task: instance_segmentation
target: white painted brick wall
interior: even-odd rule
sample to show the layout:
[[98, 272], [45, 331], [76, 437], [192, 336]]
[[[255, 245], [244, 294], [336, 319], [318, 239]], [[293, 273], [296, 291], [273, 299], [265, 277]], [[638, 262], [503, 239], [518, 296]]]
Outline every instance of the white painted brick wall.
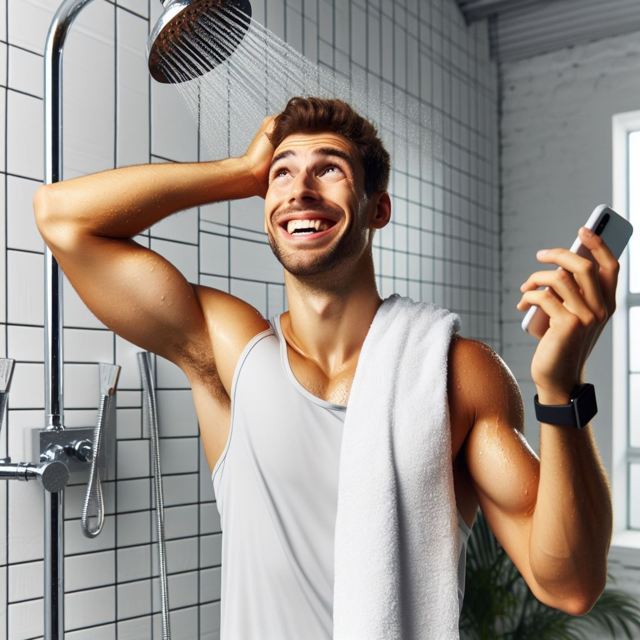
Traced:
[[[522, 332], [519, 326], [522, 315], [514, 308], [520, 296], [519, 287], [531, 272], [543, 268], [535, 259], [536, 249], [568, 245], [594, 206], [612, 200], [612, 161], [611, 116], [617, 113], [640, 109], [640, 67], [639, 32], [503, 65], [501, 69], [503, 99], [502, 140], [503, 234], [503, 356], [516, 375], [524, 395], [529, 440], [536, 441], [538, 427], [533, 412], [533, 388], [529, 369], [536, 342]], [[597, 441], [607, 469], [611, 469], [611, 425], [612, 333], [609, 325], [588, 361], [587, 377], [597, 388], [599, 413], [594, 422]], [[640, 550], [613, 549], [610, 566], [617, 579], [617, 585], [640, 596]]]

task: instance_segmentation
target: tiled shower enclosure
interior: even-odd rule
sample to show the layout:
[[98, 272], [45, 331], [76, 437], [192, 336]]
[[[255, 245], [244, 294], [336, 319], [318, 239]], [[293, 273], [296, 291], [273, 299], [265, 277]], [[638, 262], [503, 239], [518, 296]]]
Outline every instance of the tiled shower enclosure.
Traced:
[[[254, 18], [316, 63], [345, 77], [365, 74], [394, 96], [395, 103], [416, 106], [433, 129], [432, 159], [427, 168], [404, 163], [392, 173], [393, 223], [376, 235], [374, 255], [380, 294], [386, 296], [394, 292], [447, 306], [461, 315], [463, 333], [500, 348], [499, 301], [500, 296], [497, 134], [497, 69], [490, 59], [486, 22], [466, 26], [454, 0], [352, 0], [253, 0]], [[149, 435], [143, 427], [136, 347], [113, 334], [88, 311], [71, 287], [65, 286], [64, 326], [65, 426], [95, 425], [98, 403], [98, 362], [113, 362], [122, 366], [117, 399], [117, 480], [105, 483], [106, 521], [102, 534], [93, 540], [82, 537], [79, 516], [86, 484], [69, 484], [65, 496], [65, 626], [69, 640], [140, 639], [160, 638], [160, 600], [153, 517]], [[17, 360], [0, 454], [31, 463], [30, 430], [44, 425], [44, 245], [34, 225], [31, 198], [43, 178], [43, 54], [46, 32], [59, 0], [0, 0], [0, 280], [5, 286], [0, 297], [0, 356]], [[64, 178], [130, 164], [210, 159], [199, 132], [175, 88], [159, 85], [150, 79], [145, 60], [146, 37], [162, 9], [159, 0], [95, 0], [82, 11], [70, 31], [64, 54]], [[218, 638], [220, 600], [221, 530], [208, 468], [199, 443], [198, 427], [186, 378], [174, 365], [157, 357], [156, 382], [158, 393], [172, 632], [173, 639]], [[270, 317], [286, 308], [281, 267], [270, 251], [263, 229], [261, 199], [210, 205], [172, 215], [136, 239], [173, 262], [190, 281], [226, 290], [246, 300]], [[43, 498], [39, 482], [0, 482], [0, 639], [23, 640], [43, 637]], [[229, 124], [233, 127], [233, 104], [229, 104]]]

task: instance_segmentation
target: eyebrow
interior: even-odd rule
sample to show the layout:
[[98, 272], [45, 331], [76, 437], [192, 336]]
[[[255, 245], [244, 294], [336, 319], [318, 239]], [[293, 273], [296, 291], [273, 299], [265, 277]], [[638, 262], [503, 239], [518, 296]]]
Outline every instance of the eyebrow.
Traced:
[[[322, 147], [313, 151], [313, 155], [321, 155], [327, 157], [332, 156], [340, 158], [347, 162], [352, 172], [355, 173], [355, 168], [351, 156], [343, 150], [332, 147]], [[294, 151], [290, 149], [279, 153], [274, 156], [271, 163], [271, 168], [279, 161], [287, 157], [294, 155]]]

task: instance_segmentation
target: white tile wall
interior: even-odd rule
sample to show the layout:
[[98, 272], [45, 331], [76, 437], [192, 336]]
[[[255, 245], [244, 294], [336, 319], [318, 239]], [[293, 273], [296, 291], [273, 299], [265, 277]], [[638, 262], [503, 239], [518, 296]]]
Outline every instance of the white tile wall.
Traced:
[[42, 613], [43, 599], [37, 599], [8, 605], [7, 626], [7, 637], [18, 640], [42, 636], [44, 629]]
[[148, 579], [143, 581], [131, 582], [119, 585], [117, 594], [118, 602], [118, 615], [122, 618], [132, 618], [144, 615], [148, 612], [151, 601], [151, 585]]
[[115, 17], [115, 7], [107, 2], [91, 2], [79, 13], [70, 31], [65, 45], [64, 64], [63, 114], [64, 149], [63, 160], [63, 177], [70, 178], [89, 172], [94, 172], [113, 167], [114, 158], [115, 106], [114, 98], [115, 88], [114, 21]]
[[[117, 11], [116, 31], [117, 35], [117, 135], [117, 166], [123, 166], [147, 162], [149, 157], [149, 84], [145, 50], [148, 28], [147, 22], [126, 11]], [[128, 4], [137, 5], [138, 12], [147, 10], [147, 3], [131, 0]]]
[[[5, 87], [0, 87], [0, 116], [2, 117], [2, 121], [6, 123], [6, 113], [7, 91]], [[2, 148], [6, 150], [6, 132], [4, 127], [0, 132], [0, 143], [2, 144]], [[6, 160], [4, 152], [3, 154], [0, 154], [0, 170], [6, 171]], [[6, 46], [4, 51], [6, 54]]]
[[7, 639], [6, 631], [7, 629], [7, 574], [8, 569], [5, 565], [0, 568], [0, 639], [5, 640]]
[[9, 601], [34, 599], [43, 596], [43, 574], [44, 568], [42, 561], [9, 565]]
[[[84, 554], [65, 558], [65, 591], [78, 591], [106, 585], [112, 585], [115, 581], [115, 552], [112, 550], [88, 554]], [[89, 565], [91, 568], [91, 572], [86, 570]]]
[[43, 139], [44, 124], [43, 104], [41, 99], [12, 91], [8, 91], [6, 107], [7, 111], [7, 171], [12, 174], [39, 180], [43, 179], [44, 172]]
[[149, 615], [142, 618], [135, 618], [131, 620], [126, 620], [117, 624], [117, 638], [120, 640], [136, 640], [139, 638], [147, 638], [151, 637], [151, 619]]
[[[118, 581], [125, 583], [134, 580], [151, 577], [151, 567], [152, 547], [148, 545], [144, 546], [137, 546], [125, 547], [117, 550], [117, 561]], [[155, 547], [153, 551], [155, 555]]]
[[71, 630], [97, 624], [102, 624], [115, 620], [115, 587], [111, 586], [97, 589], [89, 589], [72, 593], [66, 593], [65, 600], [65, 629]]
[[[497, 269], [497, 89], [495, 64], [489, 60], [486, 25], [465, 26], [454, 0], [414, 0], [402, 3], [381, 3], [377, 0], [254, 0], [253, 17], [315, 61], [353, 81], [392, 151], [394, 210], [393, 224], [375, 236], [374, 255], [381, 296], [395, 292], [447, 305], [462, 315], [464, 333], [499, 347]], [[65, 421], [69, 427], [94, 423], [98, 402], [98, 362], [116, 362], [122, 366], [117, 397], [117, 480], [104, 483], [106, 517], [103, 532], [91, 541], [81, 534], [79, 521], [85, 481], [76, 476], [65, 492], [66, 636], [73, 640], [145, 640], [160, 633], [160, 607], [148, 430], [142, 423], [138, 347], [109, 332], [64, 281]], [[152, 162], [205, 160], [242, 152], [260, 121], [216, 119], [214, 105], [240, 104], [250, 95], [228, 82], [223, 68], [216, 77], [218, 91], [202, 114], [200, 135], [178, 91], [149, 80], [145, 56], [146, 36], [162, 10], [159, 1], [95, 0], [80, 13], [70, 32], [64, 53], [64, 174], [66, 178], [123, 165]], [[0, 440], [0, 455], [10, 454], [14, 460], [31, 460], [30, 430], [44, 424], [44, 334], [43, 243], [32, 219], [31, 198], [43, 175], [42, 57], [47, 29], [60, 0], [0, 0], [0, 60], [0, 114], [0, 252], [0, 281], [6, 285], [0, 300], [0, 353], [17, 359], [5, 435]], [[157, 384], [167, 540], [172, 638], [211, 640], [219, 638], [222, 533], [186, 376], [171, 362], [158, 358], [154, 374]], [[190, 281], [232, 292], [270, 317], [286, 308], [282, 269], [273, 256], [263, 233], [263, 201], [256, 198], [241, 202], [212, 204], [171, 216], [134, 239], [170, 260]], [[43, 634], [42, 568], [43, 544], [42, 494], [38, 483], [0, 483], [0, 640], [36, 639]], [[394, 107], [407, 110], [406, 120], [394, 114]]]
[[8, 35], [11, 43], [30, 50], [41, 55], [44, 53], [45, 42], [48, 29], [56, 9], [59, 4], [58, 0], [7, 0], [8, 6]]
[[[33, 195], [40, 182], [15, 176], [7, 176], [7, 246], [13, 249], [42, 252], [44, 247], [42, 239], [37, 230], [32, 212], [32, 203]], [[4, 184], [2, 190], [4, 191]]]
[[6, 12], [7, 0], [2, 0], [0, 3], [0, 39], [6, 42], [6, 20], [7, 14]]
[[42, 321], [44, 310], [44, 291], [43, 276], [44, 264], [43, 257], [38, 254], [15, 251], [8, 249], [6, 253], [7, 259], [7, 275], [8, 281], [7, 286], [8, 322], [27, 324], [36, 324]]
[[[42, 58], [38, 54], [15, 47], [12, 47], [9, 59], [10, 63], [8, 71], [9, 75], [9, 86], [16, 90], [31, 94], [38, 97], [42, 97], [44, 84]], [[5, 73], [6, 69], [1, 72]]]

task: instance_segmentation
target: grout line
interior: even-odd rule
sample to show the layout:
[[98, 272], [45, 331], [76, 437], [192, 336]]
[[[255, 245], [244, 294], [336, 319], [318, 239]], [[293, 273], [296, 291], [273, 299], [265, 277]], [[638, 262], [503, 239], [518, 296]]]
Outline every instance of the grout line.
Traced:
[[[504, 198], [502, 182], [503, 156], [503, 131], [502, 127], [503, 103], [503, 81], [502, 68], [498, 61], [496, 61], [498, 109], [497, 114], [497, 172], [498, 200], [497, 204], [498, 216], [498, 278], [499, 282], [498, 291], [498, 337], [499, 352], [502, 353], [504, 346], [504, 324], [503, 320], [504, 308], [504, 275], [502, 271], [504, 252], [503, 234], [504, 230]], [[488, 29], [490, 23], [486, 23]]]
[[[44, 181], [40, 178], [35, 178], [31, 176], [22, 175], [7, 171], [4, 171], [7, 177], [12, 177], [25, 180], [31, 181], [40, 184]], [[9, 125], [5, 124], [5, 128]], [[6, 144], [5, 146], [5, 152], [6, 150]], [[44, 252], [38, 252], [42, 254]]]
[[[8, 85], [0, 85], [0, 87], [5, 88], [8, 94], [10, 92], [32, 98], [41, 102], [45, 101], [44, 100], [43, 96], [39, 96], [26, 91], [22, 90], [12, 87]], [[7, 60], [8, 58], [9, 51], [7, 51]]]
[[118, 9], [122, 11], [126, 12], [143, 20], [148, 22], [148, 18], [144, 15], [140, 14], [129, 8], [120, 4], [119, 4], [117, 0], [104, 0], [108, 3], [114, 5]]
[[[202, 576], [202, 569], [200, 565], [201, 547], [201, 520], [200, 513], [202, 508], [201, 505], [200, 477], [201, 473], [201, 450], [203, 450], [202, 442], [200, 436], [200, 425], [196, 415], [198, 433], [197, 448], [197, 474], [196, 478], [197, 486], [197, 501], [198, 505], [196, 514], [197, 550], [196, 549], [197, 557], [197, 586], [197, 630], [198, 638], [201, 637], [201, 591], [200, 587]], [[202, 124], [201, 120], [202, 100], [202, 82], [198, 83], [198, 110], [197, 133], [197, 161], [202, 162], [201, 153], [201, 130]], [[198, 237], [197, 265], [198, 281], [200, 283], [201, 273], [201, 256], [200, 245], [202, 237], [199, 232]], [[201, 207], [199, 206], [197, 210], [198, 229], [201, 230]]]
[[[231, 201], [227, 201], [226, 205], [227, 213], [227, 289], [230, 294], [231, 292], [231, 275], [232, 271], [231, 266], [231, 254], [232, 250], [231, 235]], [[227, 148], [226, 152], [229, 156], [231, 152], [231, 124], [230, 115], [231, 107], [230, 84], [228, 66], [227, 69], [227, 76], [226, 80], [227, 96]], [[267, 111], [268, 109], [268, 98], [267, 100]], [[267, 84], [265, 81], [265, 87]]]
[[[9, 304], [8, 297], [8, 253], [6, 247], [8, 235], [8, 175], [7, 171], [8, 165], [8, 91], [5, 91], [4, 100], [5, 117], [4, 128], [4, 162], [5, 174], [3, 178], [5, 187], [4, 194], [5, 218], [4, 223], [5, 245], [3, 252], [5, 288], [4, 294], [5, 312], [4, 323], [5, 345], [5, 353], [9, 354], [9, 347], [8, 324], [7, 326]], [[6, 613], [5, 618], [5, 637], [9, 638], [9, 628], [8, 601], [10, 589], [9, 578], [10, 547], [9, 542], [11, 536], [9, 518], [10, 502], [9, 482], [5, 482], [2, 490], [4, 494], [5, 506], [5, 558], [6, 562], [5, 577], [5, 601], [0, 604]], [[9, 456], [9, 445], [8, 433], [10, 426], [9, 412], [10, 400], [8, 400], [6, 410], [6, 417], [4, 438], [6, 455]], [[6, 35], [8, 41], [9, 35], [8, 2], [5, 0], [3, 10], [5, 14]], [[7, 45], [7, 54], [5, 60], [5, 69], [7, 84], [9, 81], [9, 61], [10, 49]]]
[[[152, 104], [154, 99], [151, 75], [147, 73], [148, 111], [148, 162], [151, 163], [153, 159], [153, 113]], [[154, 580], [150, 578], [149, 587], [149, 605], [148, 610], [152, 612], [153, 608]], [[152, 556], [154, 547], [152, 541], [149, 544], [149, 575], [153, 574], [153, 560]], [[141, 405], [140, 420], [140, 431], [141, 441], [144, 434], [144, 406]], [[147, 22], [147, 38], [151, 30], [151, 0], [147, 0], [149, 20]], [[152, 518], [150, 514], [148, 521], [149, 525], [149, 540], [153, 540], [153, 527]], [[151, 612], [150, 619], [150, 624], [151, 640], [154, 638], [154, 617]], [[149, 504], [151, 509], [152, 503], [152, 482], [150, 479], [149, 486]], [[149, 469], [151, 473], [151, 448], [149, 445], [148, 452]], [[150, 229], [147, 235], [147, 248], [151, 247]], [[142, 381], [140, 380], [141, 403], [144, 405], [143, 397]], [[145, 440], [150, 444], [150, 439], [151, 435], [149, 432]]]
[[[391, 71], [395, 81], [396, 61], [396, 39], [395, 35], [396, 25], [396, 5], [395, 1], [392, 5], [391, 30], [391, 42], [389, 55]], [[396, 258], [397, 234], [397, 224], [392, 222], [391, 227], [393, 242], [393, 257], [391, 263], [391, 276], [394, 290], [397, 290]], [[394, 131], [396, 128], [396, 120], [395, 85], [392, 92], [392, 98], [391, 105], [394, 121], [392, 125]], [[397, 190], [398, 182], [398, 174], [394, 171], [392, 174], [392, 188], [394, 192]], [[392, 146], [392, 157], [397, 157], [397, 142], [394, 135]]]
[[[118, 46], [119, 42], [118, 21], [118, 5], [114, 10], [114, 126], [113, 166], [117, 168], [118, 160], [118, 131], [120, 124], [118, 116], [118, 97], [119, 63]], [[114, 540], [117, 546], [113, 553], [115, 588], [114, 600], [115, 630], [116, 640], [118, 636], [118, 623], [119, 618], [118, 611], [119, 576], [118, 571], [118, 551], [117, 547], [118, 535], [118, 516], [114, 515]], [[114, 435], [115, 443], [113, 454], [114, 458], [114, 512], [118, 515], [118, 453], [117, 422], [117, 399], [118, 395], [116, 390], [113, 401], [116, 405], [113, 411], [114, 420], [111, 426], [116, 430]], [[117, 342], [115, 332], [112, 332], [112, 362], [117, 365]]]
[[[419, 96], [422, 96], [422, 90], [423, 58], [418, 50], [417, 62], [418, 60], [418, 83], [417, 92]], [[428, 300], [424, 300], [422, 281], [424, 277], [423, 264], [423, 260], [419, 259], [419, 266], [420, 294], [419, 299], [428, 303]], [[419, 158], [419, 174], [424, 176], [424, 150], [421, 136], [419, 147], [420, 151]], [[420, 39], [421, 19], [422, 3], [418, 2], [418, 15], [417, 36], [418, 42]], [[419, 253], [421, 257], [424, 253], [423, 240], [423, 233], [419, 233]], [[421, 231], [423, 230], [422, 212], [419, 208], [419, 227]]]

